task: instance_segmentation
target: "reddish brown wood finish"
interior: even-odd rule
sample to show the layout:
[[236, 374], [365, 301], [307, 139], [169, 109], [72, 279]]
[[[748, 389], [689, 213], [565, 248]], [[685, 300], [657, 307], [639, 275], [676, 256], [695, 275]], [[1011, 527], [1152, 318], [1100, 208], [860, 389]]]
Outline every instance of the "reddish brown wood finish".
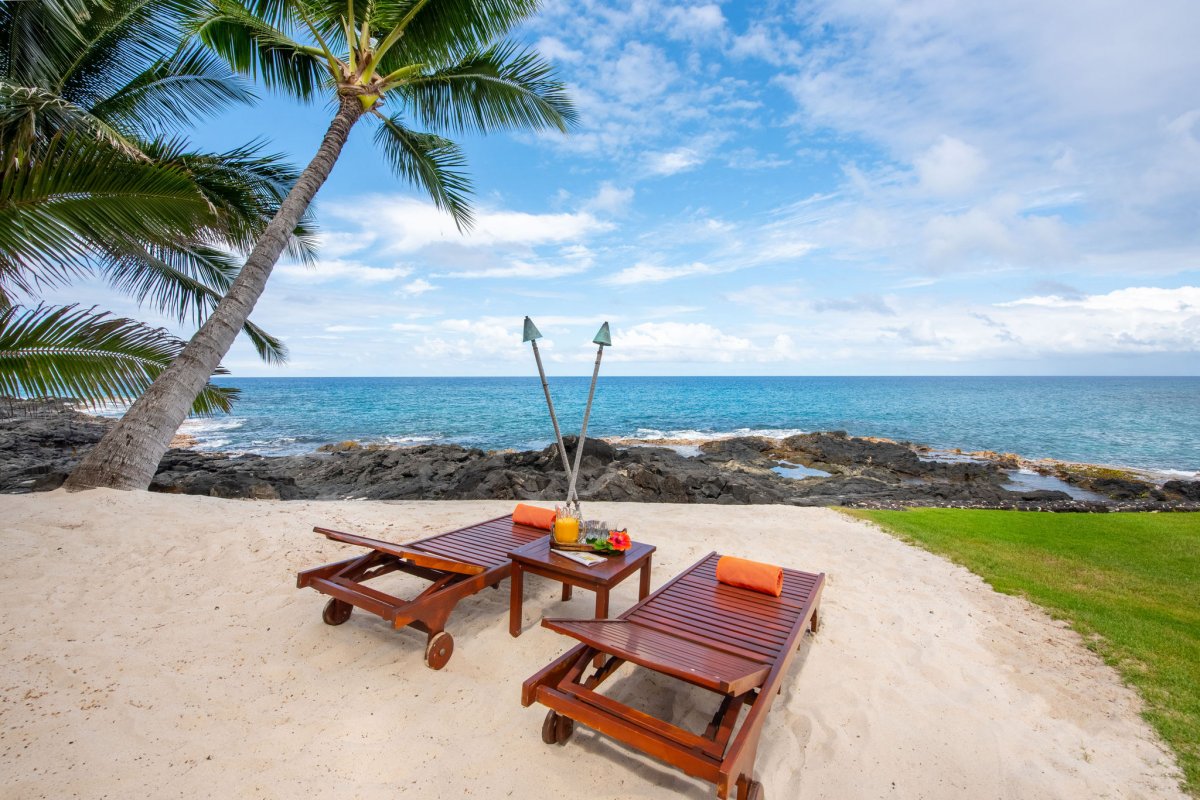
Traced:
[[[778, 598], [718, 583], [714, 575], [718, 554], [711, 553], [613, 621], [543, 620], [543, 625], [582, 642], [529, 679], [522, 685], [522, 705], [540, 702], [558, 714], [584, 724], [716, 785], [718, 798], [760, 796], [763, 788], [753, 780], [754, 761], [764, 722], [806, 628], [816, 629], [825, 576], [784, 569], [784, 593]], [[722, 698], [703, 737], [594, 692], [625, 660], [713, 691]], [[613, 656], [589, 677], [590, 663]], [[739, 722], [743, 706], [750, 708]]]
[[[510, 574], [512, 567], [509, 551], [539, 539], [548, 539], [546, 531], [512, 523], [510, 515], [405, 544], [396, 544], [359, 535], [318, 527], [313, 530], [332, 540], [369, 548], [368, 554], [300, 572], [297, 578], [297, 587], [310, 587], [337, 600], [381, 617], [397, 628], [410, 626], [427, 633], [426, 664], [435, 670], [444, 666], [453, 651], [453, 640], [443, 632], [449, 616], [458, 602], [488, 586], [495, 586]], [[430, 586], [411, 601], [399, 598], [363, 585], [366, 581], [394, 571], [400, 571], [430, 581]], [[347, 618], [350, 613], [338, 605], [338, 614], [325, 614], [326, 621], [336, 625], [343, 612]]]

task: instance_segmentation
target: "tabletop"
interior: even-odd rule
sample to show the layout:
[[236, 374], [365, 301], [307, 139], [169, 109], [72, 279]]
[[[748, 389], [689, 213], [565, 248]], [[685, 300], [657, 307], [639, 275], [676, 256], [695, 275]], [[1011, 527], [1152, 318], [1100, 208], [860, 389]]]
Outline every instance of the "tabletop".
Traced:
[[636, 568], [649, 556], [655, 552], [656, 548], [643, 542], [633, 542], [628, 550], [620, 556], [604, 556], [604, 563], [589, 567], [567, 558], [550, 547], [550, 537], [546, 536], [510, 551], [508, 555], [516, 562], [540, 571], [550, 571], [585, 577], [594, 581], [605, 582], [616, 579], [620, 579]]

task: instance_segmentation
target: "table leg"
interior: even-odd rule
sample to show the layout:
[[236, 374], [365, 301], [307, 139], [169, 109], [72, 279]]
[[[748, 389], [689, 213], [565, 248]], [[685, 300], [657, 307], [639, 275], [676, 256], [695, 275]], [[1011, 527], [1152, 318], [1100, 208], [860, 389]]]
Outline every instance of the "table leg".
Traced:
[[568, 583], [563, 583], [562, 588], [562, 600], [567, 601], [571, 599], [572, 595], [572, 585]]
[[652, 556], [646, 558], [646, 560], [642, 566], [640, 572], [639, 601], [644, 599], [648, 596], [650, 588], [651, 568], [651, 562]]
[[[609, 612], [609, 593], [607, 587], [597, 587], [596, 592], [596, 604], [595, 615], [597, 619], [607, 619]], [[598, 667], [603, 665], [606, 659], [603, 654], [598, 654], [593, 660], [593, 666]]]
[[510, 635], [517, 638], [521, 632], [523, 596], [523, 571], [519, 565], [514, 564], [510, 579]]

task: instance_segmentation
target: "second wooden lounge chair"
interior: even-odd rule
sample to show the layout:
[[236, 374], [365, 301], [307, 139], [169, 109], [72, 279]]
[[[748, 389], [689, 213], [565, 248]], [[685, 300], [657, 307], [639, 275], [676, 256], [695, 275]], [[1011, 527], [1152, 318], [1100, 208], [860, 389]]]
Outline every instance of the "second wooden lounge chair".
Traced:
[[[546, 743], [566, 743], [576, 721], [716, 785], [717, 795], [724, 800], [734, 788], [740, 800], [763, 798], [763, 786], [753, 779], [755, 756], [765, 720], [806, 628], [816, 631], [825, 576], [784, 569], [783, 594], [777, 597], [719, 583], [715, 575], [719, 554], [711, 553], [615, 620], [544, 619], [543, 626], [579, 640], [580, 644], [524, 682], [521, 695], [524, 707], [538, 701], [550, 708], [541, 733]], [[714, 717], [702, 736], [601, 695], [596, 689], [626, 661], [710, 690], [720, 698]], [[589, 675], [592, 659], [602, 655], [602, 665]], [[743, 705], [750, 708], [739, 724]]]
[[[432, 669], [443, 668], [453, 653], [453, 638], [444, 629], [449, 616], [459, 601], [509, 577], [513, 566], [507, 552], [548, 534], [546, 530], [513, 523], [511, 515], [404, 544], [397, 544], [319, 527], [313, 529], [332, 540], [368, 548], [370, 553], [300, 572], [297, 578], [298, 587], [310, 587], [331, 597], [324, 609], [323, 620], [330, 625], [339, 625], [349, 620], [354, 606], [379, 616], [398, 628], [410, 626], [428, 634], [424, 663]], [[407, 573], [432, 582], [425, 590], [412, 600], [401, 599], [364, 585], [366, 581], [396, 571]]]

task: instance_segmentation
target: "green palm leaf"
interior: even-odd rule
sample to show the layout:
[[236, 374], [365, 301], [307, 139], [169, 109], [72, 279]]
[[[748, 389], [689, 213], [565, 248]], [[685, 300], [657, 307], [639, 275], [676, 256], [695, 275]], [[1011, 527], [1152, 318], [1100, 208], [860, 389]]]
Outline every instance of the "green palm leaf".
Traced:
[[[384, 75], [408, 64], [426, 64], [435, 68], [455, 63], [468, 54], [484, 50], [494, 41], [534, 15], [541, 4], [540, 0], [392, 0], [374, 3], [373, 26], [380, 37], [380, 49], [385, 50], [377, 69]], [[392, 47], [387, 47], [390, 37], [396, 37]]]
[[426, 191], [437, 207], [449, 212], [460, 230], [471, 227], [473, 218], [468, 198], [471, 191], [471, 182], [465, 171], [466, 160], [460, 147], [452, 141], [433, 134], [417, 132], [405, 128], [398, 116], [388, 117], [377, 114], [382, 123], [376, 130], [375, 138], [397, 174]]
[[500, 43], [481, 52], [468, 55], [455, 65], [405, 80], [395, 90], [431, 128], [456, 132], [487, 132], [499, 129], [529, 128], [534, 130], [552, 128], [565, 132], [576, 120], [577, 116], [566, 94], [564, 84], [553, 76], [553, 68], [536, 54], [513, 43]]
[[[39, 306], [33, 309], [16, 306], [0, 311], [0, 393], [15, 396], [51, 396], [70, 399], [92, 407], [129, 400], [143, 393], [184, 347], [184, 343], [166, 331], [131, 320], [73, 306]], [[208, 383], [194, 401], [192, 412], [203, 415], [230, 411], [239, 390]], [[228, 374], [219, 367], [216, 374]]]
[[177, 168], [130, 160], [120, 152], [74, 136], [52, 141], [42, 157], [0, 173], [0, 294], [15, 288], [27, 292], [41, 285], [59, 284], [87, 271], [99, 243], [104, 243], [109, 252], [136, 251], [142, 242], [167, 242], [180, 238], [196, 240], [212, 230], [217, 219], [186, 173]]
[[188, 46], [168, 57], [156, 61], [124, 85], [98, 100], [90, 109], [91, 115], [117, 129], [133, 132], [142, 139], [153, 139], [165, 132], [212, 114], [232, 104], [251, 102], [254, 98], [253, 93], [238, 81], [230, 80], [229, 70], [215, 55], [196, 46]]
[[[257, 77], [269, 88], [286, 92], [305, 100], [313, 98], [317, 91], [328, 83], [327, 63], [320, 49], [297, 42], [284, 30], [270, 23], [270, 17], [262, 18], [237, 0], [210, 0], [202, 14], [192, 23], [191, 30], [199, 40], [221, 56], [237, 73]], [[289, 19], [281, 14], [280, 21]]]

